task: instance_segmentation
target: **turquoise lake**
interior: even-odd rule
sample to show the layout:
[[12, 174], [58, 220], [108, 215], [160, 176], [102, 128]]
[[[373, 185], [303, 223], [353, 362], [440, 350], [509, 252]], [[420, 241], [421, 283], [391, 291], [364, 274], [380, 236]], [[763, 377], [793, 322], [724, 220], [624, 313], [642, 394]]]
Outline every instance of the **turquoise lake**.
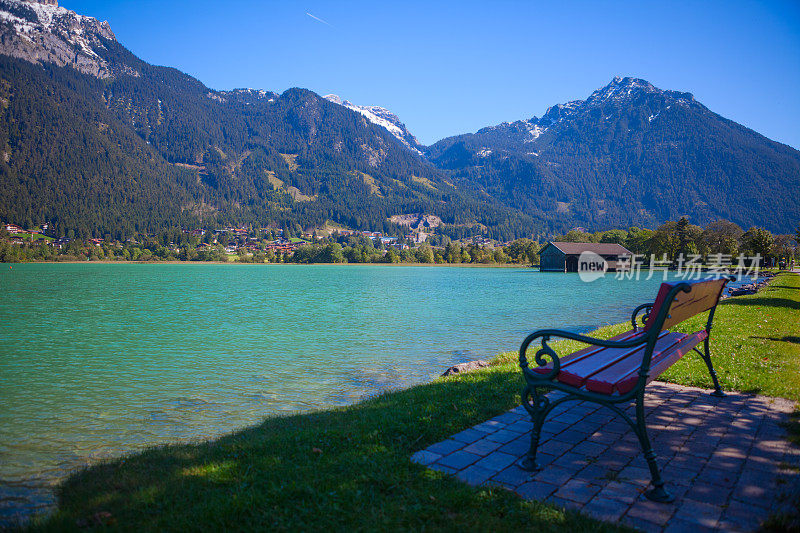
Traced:
[[661, 280], [581, 282], [576, 274], [542, 273], [529, 268], [476, 268], [357, 265], [331, 266], [172, 264], [86, 264], [0, 264], [0, 518], [23, 508], [44, 508], [52, 502], [51, 485], [82, 464], [155, 444], [210, 438], [257, 422], [265, 416], [353, 403], [366, 395], [431, 380], [453, 364], [516, 350], [526, 334], [541, 327], [557, 327], [584, 332], [604, 324], [624, 321], [637, 304], [652, 300]]

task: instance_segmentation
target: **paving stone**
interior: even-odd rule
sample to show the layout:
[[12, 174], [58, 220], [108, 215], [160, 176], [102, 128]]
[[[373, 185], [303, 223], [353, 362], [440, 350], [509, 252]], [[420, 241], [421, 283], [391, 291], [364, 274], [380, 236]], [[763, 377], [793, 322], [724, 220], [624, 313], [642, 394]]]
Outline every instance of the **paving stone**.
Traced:
[[628, 509], [628, 504], [617, 500], [604, 498], [598, 494], [583, 507], [582, 512], [600, 520], [612, 522], [617, 522], [625, 513]]
[[503, 428], [508, 424], [501, 423], [494, 420], [490, 420], [477, 425], [472, 428], [479, 431], [483, 431], [488, 433], [496, 431]]
[[539, 446], [538, 450], [556, 456], [560, 456], [573, 447], [574, 443], [571, 444], [558, 441], [552, 440], [544, 443]]
[[710, 528], [715, 528], [722, 514], [722, 507], [718, 505], [714, 505], [707, 503], [701, 502], [686, 498], [682, 501], [680, 506], [675, 515], [676, 518], [695, 523]]
[[423, 465], [428, 465], [435, 462], [440, 459], [442, 455], [426, 450], [422, 450], [417, 452], [411, 456], [411, 461]]
[[479, 485], [490, 479], [495, 473], [495, 471], [486, 469], [476, 465], [472, 465], [456, 473], [456, 477], [462, 481], [471, 485]]
[[426, 450], [435, 454], [443, 455], [447, 455], [464, 447], [464, 443], [453, 439], [449, 439], [432, 445], [427, 448]]
[[487, 440], [489, 439], [482, 439], [468, 445], [463, 448], [464, 451], [480, 455], [486, 455], [500, 447], [502, 444], [498, 442]]
[[506, 468], [516, 462], [518, 458], [516, 456], [501, 452], [497, 451], [491, 453], [476, 463], [477, 466], [490, 470], [496, 473]]
[[507, 486], [516, 487], [524, 483], [526, 483], [532, 480], [531, 473], [522, 469], [514, 463], [512, 465], [496, 474], [491, 478], [494, 480]]
[[686, 497], [693, 500], [719, 506], [726, 504], [731, 494], [732, 489], [697, 481], [686, 490]]
[[585, 455], [591, 457], [596, 457], [598, 456], [608, 449], [608, 446], [588, 441], [584, 441], [572, 448], [573, 452]]
[[648, 520], [636, 517], [625, 515], [622, 520], [623, 524], [641, 531], [645, 533], [661, 533], [663, 529], [663, 526]]
[[632, 459], [629, 455], [616, 453], [614, 450], [610, 450], [601, 454], [597, 459], [596, 464], [606, 467], [613, 470], [620, 470], [631, 462]]
[[682, 468], [677, 466], [673, 466], [673, 462], [671, 462], [661, 469], [662, 476], [668, 483], [686, 486], [691, 485], [696, 479], [697, 471], [689, 468]]
[[577, 471], [563, 468], [554, 465], [550, 465], [537, 472], [533, 473], [533, 477], [538, 481], [542, 481], [554, 484], [560, 486], [564, 484], [574, 477]]
[[735, 524], [739, 524], [744, 531], [755, 531], [758, 527], [763, 519], [766, 518], [766, 514], [762, 508], [752, 505], [748, 503], [731, 500], [728, 506], [724, 509], [722, 517], [721, 523]]
[[533, 427], [533, 423], [529, 420], [521, 419], [517, 421], [506, 426], [506, 430], [515, 432], [520, 433], [526, 433], [531, 431]]
[[614, 481], [601, 485], [601, 490], [598, 494], [597, 497], [605, 499], [613, 499], [630, 505], [638, 499], [644, 487], [631, 484]]
[[572, 500], [568, 500], [557, 496], [555, 494], [548, 497], [546, 501], [551, 504], [564, 509], [568, 510], [577, 511], [581, 511], [583, 504]]
[[486, 439], [503, 444], [507, 443], [519, 437], [519, 433], [503, 429], [490, 434], [486, 436]]
[[716, 484], [721, 486], [730, 487], [734, 486], [738, 479], [737, 473], [713, 468], [705, 467], [699, 474], [698, 478], [706, 482]]
[[512, 412], [508, 412], [501, 415], [495, 417], [491, 420], [504, 424], [511, 424], [516, 422], [521, 419], [521, 415], [516, 414]]
[[[521, 406], [412, 455], [413, 461], [458, 477], [473, 485], [493, 485], [516, 491], [523, 498], [538, 499], [608, 521], [624, 524], [646, 531], [704, 531], [714, 527], [721, 531], [755, 531], [770, 512], [793, 505], [781, 493], [800, 489], [800, 473], [787, 466], [800, 463], [800, 451], [787, 443], [785, 430], [780, 425], [794, 409], [794, 402], [734, 393], [722, 399], [713, 398], [703, 389], [654, 382], [647, 390], [645, 405], [649, 435], [668, 490], [676, 496], [676, 502], [668, 505], [648, 501], [643, 496], [651, 477], [635, 434], [625, 422], [590, 402], [568, 403], [558, 407], [544, 424], [536, 459], [544, 468], [532, 474], [521, 469], [516, 462], [528, 452], [532, 425], [528, 414]], [[552, 401], [564, 395], [559, 392], [547, 394]]]
[[541, 434], [555, 435], [569, 428], [569, 424], [563, 424], [559, 422], [555, 421], [547, 420], [543, 425], [541, 429]]
[[480, 456], [463, 450], [459, 450], [438, 460], [435, 464], [441, 465], [453, 468], [457, 470], [460, 470], [478, 461], [482, 457]]
[[577, 478], [597, 483], [603, 483], [615, 477], [615, 472], [609, 470], [605, 467], [594, 463], [590, 463], [576, 474], [576, 478]]
[[451, 439], [469, 444], [485, 437], [487, 433], [470, 428], [452, 436]]
[[748, 481], [745, 481], [738, 484], [735, 488], [731, 497], [736, 500], [748, 502], [761, 507], [768, 508], [770, 504], [769, 493], [770, 486]]
[[647, 485], [652, 478], [648, 469], [633, 466], [629, 466], [619, 472], [618, 479], [635, 483]]
[[530, 447], [530, 439], [529, 435], [524, 435], [502, 446], [499, 450], [519, 457], [527, 453]]
[[557, 458], [557, 456], [541, 452], [537, 452], [536, 461], [540, 466], [544, 467], [552, 464]]
[[454, 468], [437, 463], [435, 463], [428, 465], [429, 469], [442, 472], [448, 474], [455, 474], [458, 470]]
[[626, 517], [636, 518], [654, 523], [663, 527], [673, 515], [676, 509], [675, 504], [669, 504], [659, 503], [648, 500], [642, 496], [633, 503], [626, 514]]
[[528, 481], [516, 487], [515, 492], [525, 499], [538, 500], [545, 500], [557, 490], [559, 486], [541, 481]]
[[570, 447], [574, 446], [578, 443], [586, 439], [587, 432], [572, 429], [568, 429], [563, 431], [554, 437], [554, 440], [567, 443]]
[[562, 467], [576, 470], [580, 470], [589, 464], [586, 456], [574, 453], [570, 451], [560, 456], [555, 460], [553, 461], [553, 465], [561, 466]]
[[600, 486], [589, 484], [582, 480], [573, 479], [564, 484], [556, 491], [555, 496], [580, 503], [588, 503], [600, 490]]
[[692, 521], [688, 521], [677, 517], [669, 520], [664, 530], [664, 533], [711, 533], [719, 531], [714, 527], [707, 527]]

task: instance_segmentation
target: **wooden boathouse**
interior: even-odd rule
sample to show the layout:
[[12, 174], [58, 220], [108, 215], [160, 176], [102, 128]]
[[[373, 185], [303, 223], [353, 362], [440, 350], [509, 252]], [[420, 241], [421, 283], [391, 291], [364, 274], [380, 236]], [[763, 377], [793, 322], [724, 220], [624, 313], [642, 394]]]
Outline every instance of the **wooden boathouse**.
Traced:
[[624, 260], [625, 256], [629, 257], [633, 254], [621, 245], [613, 243], [584, 243], [562, 242], [548, 242], [540, 251], [540, 272], [578, 272], [578, 261], [581, 254], [585, 252], [592, 252], [602, 257], [607, 263], [607, 271], [616, 271], [618, 262]]

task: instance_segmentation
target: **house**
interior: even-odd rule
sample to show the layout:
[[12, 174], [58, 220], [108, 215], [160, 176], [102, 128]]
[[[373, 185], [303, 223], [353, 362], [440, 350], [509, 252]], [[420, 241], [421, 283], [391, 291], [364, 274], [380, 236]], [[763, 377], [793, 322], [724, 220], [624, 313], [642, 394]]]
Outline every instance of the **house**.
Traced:
[[4, 224], [4, 229], [8, 232], [12, 234], [14, 234], [23, 233], [24, 231], [22, 228], [14, 224]]
[[561, 242], [548, 242], [540, 251], [540, 272], [578, 272], [578, 265], [581, 254], [585, 252], [592, 252], [602, 257], [606, 262], [608, 271], [613, 272], [617, 270], [617, 263], [633, 255], [630, 251], [618, 244], [612, 243], [583, 243]]

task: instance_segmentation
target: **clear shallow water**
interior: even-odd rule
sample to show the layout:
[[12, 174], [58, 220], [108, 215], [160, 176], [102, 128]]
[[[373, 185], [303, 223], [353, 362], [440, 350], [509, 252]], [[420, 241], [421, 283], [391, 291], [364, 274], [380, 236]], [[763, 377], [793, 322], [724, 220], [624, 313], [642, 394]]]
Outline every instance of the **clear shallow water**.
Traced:
[[0, 265], [0, 517], [49, 505], [53, 499], [48, 487], [81, 464], [159, 443], [210, 438], [256, 422], [271, 414], [348, 404], [377, 391], [428, 381], [453, 364], [515, 350], [527, 332], [546, 326], [582, 331], [628, 319], [631, 308], [654, 297], [660, 280], [581, 282], [576, 274], [540, 273], [528, 268], [510, 269], [369, 266], [77, 264]]

